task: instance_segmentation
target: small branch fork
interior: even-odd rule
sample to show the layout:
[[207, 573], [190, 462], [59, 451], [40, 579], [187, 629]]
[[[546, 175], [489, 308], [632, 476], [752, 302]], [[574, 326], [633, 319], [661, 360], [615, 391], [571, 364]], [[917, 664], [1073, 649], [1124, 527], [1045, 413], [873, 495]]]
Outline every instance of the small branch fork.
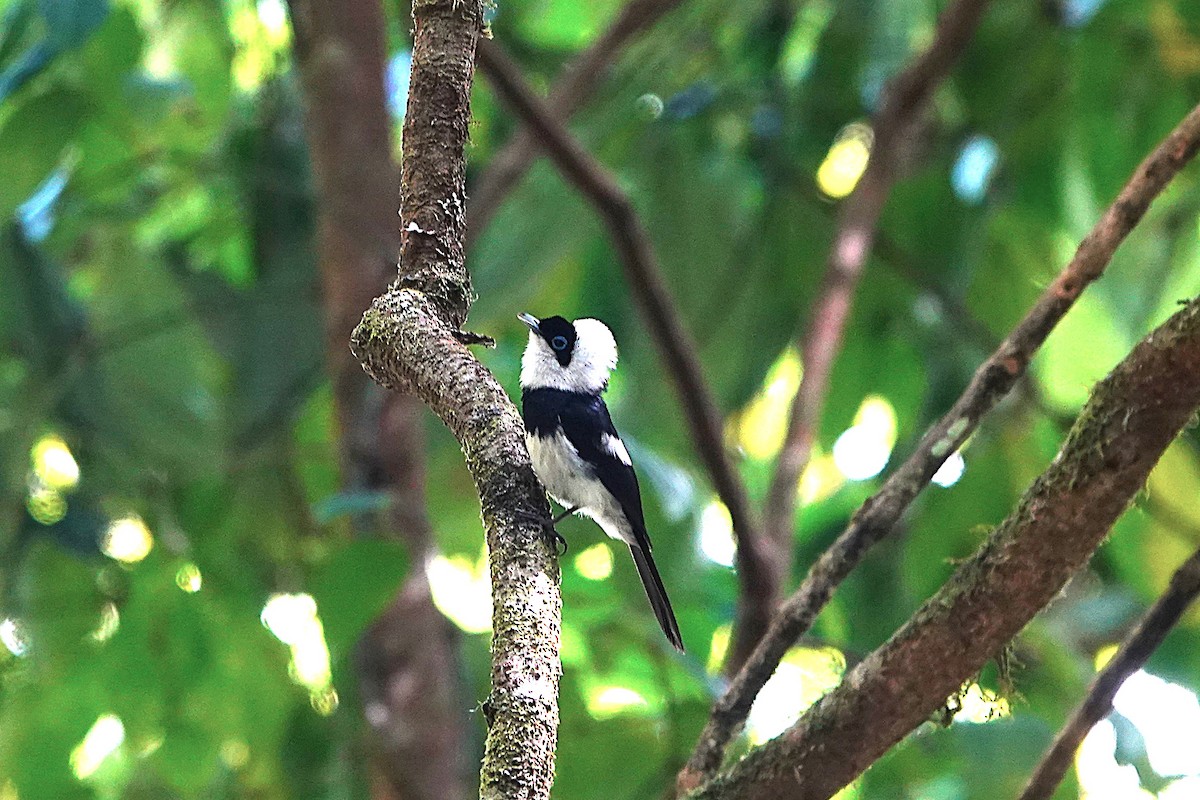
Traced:
[[1166, 590], [1132, 630], [1115, 655], [1092, 682], [1084, 699], [1058, 734], [1032, 775], [1018, 800], [1049, 800], [1062, 780], [1084, 738], [1094, 725], [1106, 717], [1112, 709], [1114, 697], [1128, 677], [1141, 668], [1200, 594], [1200, 550], [1197, 550], [1174, 574]]
[[712, 776], [721, 765], [727, 746], [743, 724], [755, 697], [794, 642], [806, 633], [835, 590], [874, 544], [886, 536], [949, 455], [959, 449], [983, 418], [1023, 375], [1031, 357], [1086, 287], [1102, 275], [1117, 247], [1139, 222], [1153, 200], [1200, 148], [1200, 106], [1192, 110], [1140, 165], [1088, 236], [1081, 242], [1073, 258], [991, 356], [982, 363], [953, 407], [924, 435], [913, 454], [887, 478], [880, 490], [865, 502], [839, 537], [814, 563], [798, 590], [786, 600], [772, 621], [768, 631], [717, 703], [691, 757], [680, 773], [677, 784], [681, 792], [695, 788]]

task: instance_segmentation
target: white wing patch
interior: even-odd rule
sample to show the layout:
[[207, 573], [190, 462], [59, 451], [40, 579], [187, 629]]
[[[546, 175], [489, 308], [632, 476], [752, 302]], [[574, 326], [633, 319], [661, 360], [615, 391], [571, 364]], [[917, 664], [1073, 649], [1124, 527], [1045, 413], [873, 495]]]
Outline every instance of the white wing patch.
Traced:
[[621, 462], [627, 466], [632, 466], [631, 460], [627, 449], [619, 437], [608, 434], [603, 434], [601, 441], [602, 447]]

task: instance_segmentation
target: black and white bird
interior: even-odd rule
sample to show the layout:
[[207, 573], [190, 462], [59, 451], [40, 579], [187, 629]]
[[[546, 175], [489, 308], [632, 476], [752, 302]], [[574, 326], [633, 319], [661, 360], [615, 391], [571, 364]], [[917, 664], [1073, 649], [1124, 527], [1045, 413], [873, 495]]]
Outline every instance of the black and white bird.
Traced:
[[526, 438], [534, 470], [552, 498], [566, 510], [556, 520], [573, 512], [591, 517], [608, 536], [627, 543], [652, 608], [669, 642], [682, 652], [684, 648], [678, 625], [651, 553], [651, 543], [646, 530], [638, 482], [628, 452], [614, 426], [602, 395], [618, 359], [614, 336], [605, 324], [594, 319], [567, 320], [557, 315], [540, 320], [527, 313], [517, 317], [531, 329], [523, 356], [520, 378]]

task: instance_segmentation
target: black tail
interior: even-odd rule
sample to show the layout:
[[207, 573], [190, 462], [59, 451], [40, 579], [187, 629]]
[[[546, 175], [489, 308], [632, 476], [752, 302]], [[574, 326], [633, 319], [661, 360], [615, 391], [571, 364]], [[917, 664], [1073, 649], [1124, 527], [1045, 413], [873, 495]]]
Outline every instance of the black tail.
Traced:
[[676, 619], [660, 576], [649, 552], [635, 545], [631, 545], [630, 550], [651, 606], [665, 635], [673, 646], [682, 653], [685, 650]]

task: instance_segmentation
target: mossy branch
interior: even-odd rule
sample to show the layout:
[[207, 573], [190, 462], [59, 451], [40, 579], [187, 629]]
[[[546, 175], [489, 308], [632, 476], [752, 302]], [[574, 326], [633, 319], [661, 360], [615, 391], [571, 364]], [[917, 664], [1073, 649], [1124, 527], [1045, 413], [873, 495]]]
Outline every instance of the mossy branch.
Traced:
[[1096, 388], [1056, 458], [1024, 494], [1016, 510], [992, 532], [983, 545], [891, 639], [852, 670], [841, 684], [791, 728], [692, 795], [695, 800], [759, 799], [822, 800], [831, 796], [936, 711], [950, 695], [1008, 643], [1089, 559], [1142, 486], [1152, 467], [1200, 406], [1200, 301], [1193, 300], [1137, 346]]

